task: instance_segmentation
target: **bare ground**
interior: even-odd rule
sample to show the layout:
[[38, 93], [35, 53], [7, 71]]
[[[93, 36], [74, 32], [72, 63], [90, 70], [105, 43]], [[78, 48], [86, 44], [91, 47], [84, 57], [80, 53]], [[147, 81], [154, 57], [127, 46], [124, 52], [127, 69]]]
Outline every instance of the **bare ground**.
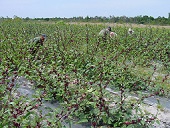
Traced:
[[87, 25], [85, 24], [97, 25], [95, 24], [99, 25], [112, 26], [110, 27], [116, 26], [120, 26], [133, 27], [131, 28], [136, 27], [141, 28], [150, 27], [159, 28], [163, 28], [170, 29], [170, 26], [166, 26], [156, 25], [150, 25], [138, 24], [126, 23], [122, 24], [118, 23], [97, 23], [83, 22], [69, 22], [69, 24], [76, 24]]

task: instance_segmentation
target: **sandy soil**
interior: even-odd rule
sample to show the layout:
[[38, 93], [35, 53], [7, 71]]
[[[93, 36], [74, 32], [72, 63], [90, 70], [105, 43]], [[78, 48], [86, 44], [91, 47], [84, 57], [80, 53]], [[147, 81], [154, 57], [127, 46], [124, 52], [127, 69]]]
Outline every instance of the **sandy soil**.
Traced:
[[101, 25], [112, 26], [110, 27], [117, 26], [121, 26], [132, 27], [136, 27], [141, 28], [148, 27], [161, 28], [165, 28], [170, 29], [170, 26], [166, 26], [156, 25], [151, 25], [137, 24], [126, 23], [122, 24], [118, 23], [96, 23], [84, 22], [78, 23], [80, 22], [69, 22], [69, 24], [80, 24], [83, 25], [90, 24], [94, 25], [92, 24], [97, 25], [95, 24]]

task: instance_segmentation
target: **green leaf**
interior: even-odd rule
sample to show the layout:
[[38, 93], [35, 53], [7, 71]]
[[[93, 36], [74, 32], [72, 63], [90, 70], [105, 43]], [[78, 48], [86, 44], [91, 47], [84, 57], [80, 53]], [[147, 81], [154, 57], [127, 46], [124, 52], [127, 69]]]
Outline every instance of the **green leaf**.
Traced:
[[78, 124], [83, 123], [85, 123], [89, 121], [85, 118], [81, 119], [79, 119], [81, 120], [77, 122]]
[[89, 88], [91, 89], [88, 90], [86, 91], [90, 93], [93, 92], [93, 88]]
[[17, 103], [13, 102], [8, 103], [11, 105], [15, 105]]
[[158, 120], [155, 121], [157, 122], [155, 123], [160, 124], [160, 121]]
[[34, 112], [29, 112], [22, 118], [26, 119], [30, 114], [34, 114]]

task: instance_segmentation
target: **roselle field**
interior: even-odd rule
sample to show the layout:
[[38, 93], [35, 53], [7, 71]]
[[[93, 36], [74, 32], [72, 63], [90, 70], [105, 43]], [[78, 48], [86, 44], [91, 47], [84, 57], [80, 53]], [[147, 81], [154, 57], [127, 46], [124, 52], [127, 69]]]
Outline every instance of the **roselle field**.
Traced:
[[[137, 26], [133, 27], [134, 35], [128, 35], [129, 26], [125, 25], [119, 26], [115, 24], [111, 25], [112, 31], [117, 33], [117, 37], [113, 38], [108, 38], [106, 42], [101, 39], [98, 35], [100, 30], [109, 26], [106, 24], [70, 24], [62, 22], [52, 23], [30, 22], [26, 22], [14, 20], [4, 20], [0, 22], [0, 93], [0, 118], [1, 120], [0, 127], [37, 128], [59, 128], [63, 127], [66, 123], [70, 125], [74, 123], [86, 124], [90, 127], [107, 127], [111, 128], [116, 127], [127, 128], [125, 127], [134, 128], [138, 127], [142, 128], [151, 126], [155, 122], [157, 122], [157, 115], [153, 115], [146, 111], [142, 111], [139, 105], [142, 104], [144, 98], [157, 95], [158, 96], [169, 97], [170, 83], [170, 29], [166, 28], [154, 27], [146, 26], [141, 28]], [[15, 83], [19, 77], [23, 77], [28, 80], [31, 84], [32, 89], [36, 90], [32, 98], [18, 94], [17, 89], [20, 85]], [[41, 34], [46, 34], [47, 36], [44, 46], [39, 48], [38, 52], [34, 55], [30, 54], [30, 48], [28, 44], [29, 40]], [[57, 101], [60, 105], [53, 110], [44, 114], [40, 109], [44, 101], [52, 102]], [[110, 88], [121, 95], [115, 95], [111, 94], [105, 89]], [[131, 99], [126, 98], [131, 94], [139, 97], [139, 100]]]

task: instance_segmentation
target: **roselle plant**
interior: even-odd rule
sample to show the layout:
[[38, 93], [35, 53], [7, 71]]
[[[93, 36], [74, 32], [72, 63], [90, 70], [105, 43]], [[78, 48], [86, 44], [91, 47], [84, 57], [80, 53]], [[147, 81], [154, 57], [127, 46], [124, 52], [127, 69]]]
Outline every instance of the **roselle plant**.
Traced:
[[[51, 127], [55, 126], [56, 127], [61, 126], [61, 122], [60, 120], [56, 122], [56, 121], [51, 122], [46, 115], [42, 115], [39, 109], [40, 108], [42, 104], [42, 100], [44, 96], [45, 95], [35, 95], [35, 98], [31, 99], [25, 95], [26, 96], [21, 95], [18, 91], [17, 93], [16, 82], [18, 73], [16, 71], [14, 72], [10, 72], [10, 71], [6, 69], [6, 70], [2, 72], [3, 76], [1, 79], [2, 80], [1, 85], [3, 85], [1, 89], [1, 98], [0, 107], [1, 105], [0, 112], [1, 123], [0, 126], [3, 127], [47, 127]], [[9, 76], [11, 77], [6, 77]]]

